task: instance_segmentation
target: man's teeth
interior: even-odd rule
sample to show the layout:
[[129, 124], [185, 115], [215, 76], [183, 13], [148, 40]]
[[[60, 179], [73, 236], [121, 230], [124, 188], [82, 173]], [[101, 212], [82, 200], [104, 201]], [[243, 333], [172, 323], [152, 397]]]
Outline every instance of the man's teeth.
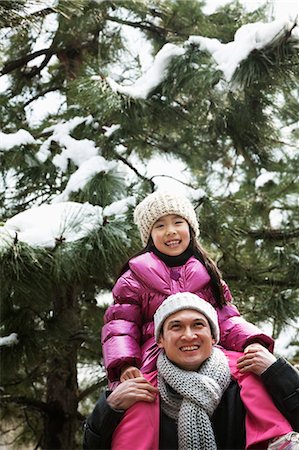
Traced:
[[197, 345], [193, 345], [195, 346], [187, 346], [181, 347], [181, 351], [191, 351], [199, 349], [199, 346]]

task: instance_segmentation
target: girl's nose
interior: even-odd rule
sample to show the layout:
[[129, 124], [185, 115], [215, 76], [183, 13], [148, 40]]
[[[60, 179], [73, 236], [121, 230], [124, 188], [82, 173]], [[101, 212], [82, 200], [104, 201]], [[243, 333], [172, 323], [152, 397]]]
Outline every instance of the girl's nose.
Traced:
[[171, 235], [169, 234], [174, 234], [176, 232], [173, 226], [168, 226], [166, 230], [166, 234]]

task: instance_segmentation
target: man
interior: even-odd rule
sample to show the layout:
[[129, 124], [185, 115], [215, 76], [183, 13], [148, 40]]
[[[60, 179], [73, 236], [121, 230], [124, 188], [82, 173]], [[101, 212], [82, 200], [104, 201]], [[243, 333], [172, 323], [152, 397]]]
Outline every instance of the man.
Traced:
[[[158, 449], [197, 448], [240, 449], [245, 447], [244, 419], [245, 415], [239, 395], [239, 389], [236, 383], [232, 382], [221, 397], [223, 392], [229, 383], [229, 372], [221, 351], [213, 346], [218, 341], [219, 333], [217, 317], [214, 309], [208, 303], [189, 293], [174, 294], [166, 299], [155, 314], [155, 335], [158, 343], [162, 350], [158, 360], [158, 383], [161, 399], [160, 428]], [[114, 446], [128, 450], [128, 447], [121, 447], [119, 437], [123, 435], [127, 423], [127, 430], [131, 431], [133, 440], [138, 424], [132, 425], [128, 419], [131, 407], [149, 405], [157, 400], [157, 388], [144, 378], [140, 377], [123, 382], [108, 396], [101, 396], [93, 412], [87, 420], [84, 438], [84, 449], [99, 449], [110, 448], [112, 435]], [[270, 390], [280, 409], [291, 423], [294, 429], [299, 426], [299, 376], [296, 370], [283, 360], [277, 360], [267, 350], [253, 349], [240, 359], [239, 368], [243, 372], [252, 371], [260, 375]], [[137, 437], [131, 444], [132, 449], [140, 450]], [[289, 442], [291, 449], [299, 449], [299, 444]], [[294, 432], [289, 438], [294, 440], [299, 436]], [[147, 420], [147, 414], [142, 414], [139, 420]], [[125, 420], [121, 421], [124, 411], [128, 411]], [[271, 373], [278, 373], [279, 377], [272, 378]], [[279, 384], [279, 379], [285, 381]]]

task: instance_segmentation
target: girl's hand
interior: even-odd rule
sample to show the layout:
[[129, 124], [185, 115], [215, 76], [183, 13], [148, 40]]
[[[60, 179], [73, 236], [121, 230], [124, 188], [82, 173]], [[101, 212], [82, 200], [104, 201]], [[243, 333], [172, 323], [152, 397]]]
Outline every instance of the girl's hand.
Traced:
[[269, 367], [276, 361], [276, 357], [271, 353], [263, 346], [257, 343], [254, 343], [249, 345], [245, 348], [243, 356], [240, 357], [237, 362], [237, 367], [241, 373], [253, 372], [257, 375], [260, 375]]
[[141, 401], [150, 402], [154, 401], [158, 392], [158, 389], [154, 387], [151, 383], [142, 377], [138, 378], [130, 379], [118, 385], [108, 397], [107, 400], [108, 403], [112, 409], [121, 410], [125, 410], [137, 402]]
[[132, 379], [134, 378], [143, 377], [142, 373], [141, 372], [137, 367], [131, 366], [125, 366], [121, 371], [120, 381], [122, 382], [126, 380]]

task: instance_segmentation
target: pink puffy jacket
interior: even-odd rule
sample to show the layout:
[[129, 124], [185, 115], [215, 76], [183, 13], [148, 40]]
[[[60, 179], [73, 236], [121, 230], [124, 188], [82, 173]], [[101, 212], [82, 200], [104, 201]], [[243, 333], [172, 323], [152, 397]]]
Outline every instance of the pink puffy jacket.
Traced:
[[273, 339], [263, 333], [254, 325], [243, 319], [235, 306], [231, 303], [232, 297], [227, 285], [223, 282], [225, 298], [229, 303], [221, 308], [217, 307], [212, 291], [209, 274], [203, 264], [192, 256], [182, 267], [170, 268], [154, 254], [149, 252], [132, 259], [129, 263], [130, 269], [123, 274], [117, 281], [113, 289], [114, 303], [107, 310], [104, 318], [105, 324], [102, 330], [102, 341], [104, 362], [110, 383], [119, 380], [121, 368], [126, 365], [132, 365], [141, 369], [143, 373], [148, 373], [156, 369], [156, 360], [160, 350], [154, 340], [154, 328], [153, 317], [155, 312], [160, 305], [169, 295], [179, 292], [192, 292], [203, 298], [214, 306], [217, 310], [221, 336], [220, 345], [229, 350], [242, 351], [246, 345], [253, 341], [261, 342], [271, 350], [273, 350]]

